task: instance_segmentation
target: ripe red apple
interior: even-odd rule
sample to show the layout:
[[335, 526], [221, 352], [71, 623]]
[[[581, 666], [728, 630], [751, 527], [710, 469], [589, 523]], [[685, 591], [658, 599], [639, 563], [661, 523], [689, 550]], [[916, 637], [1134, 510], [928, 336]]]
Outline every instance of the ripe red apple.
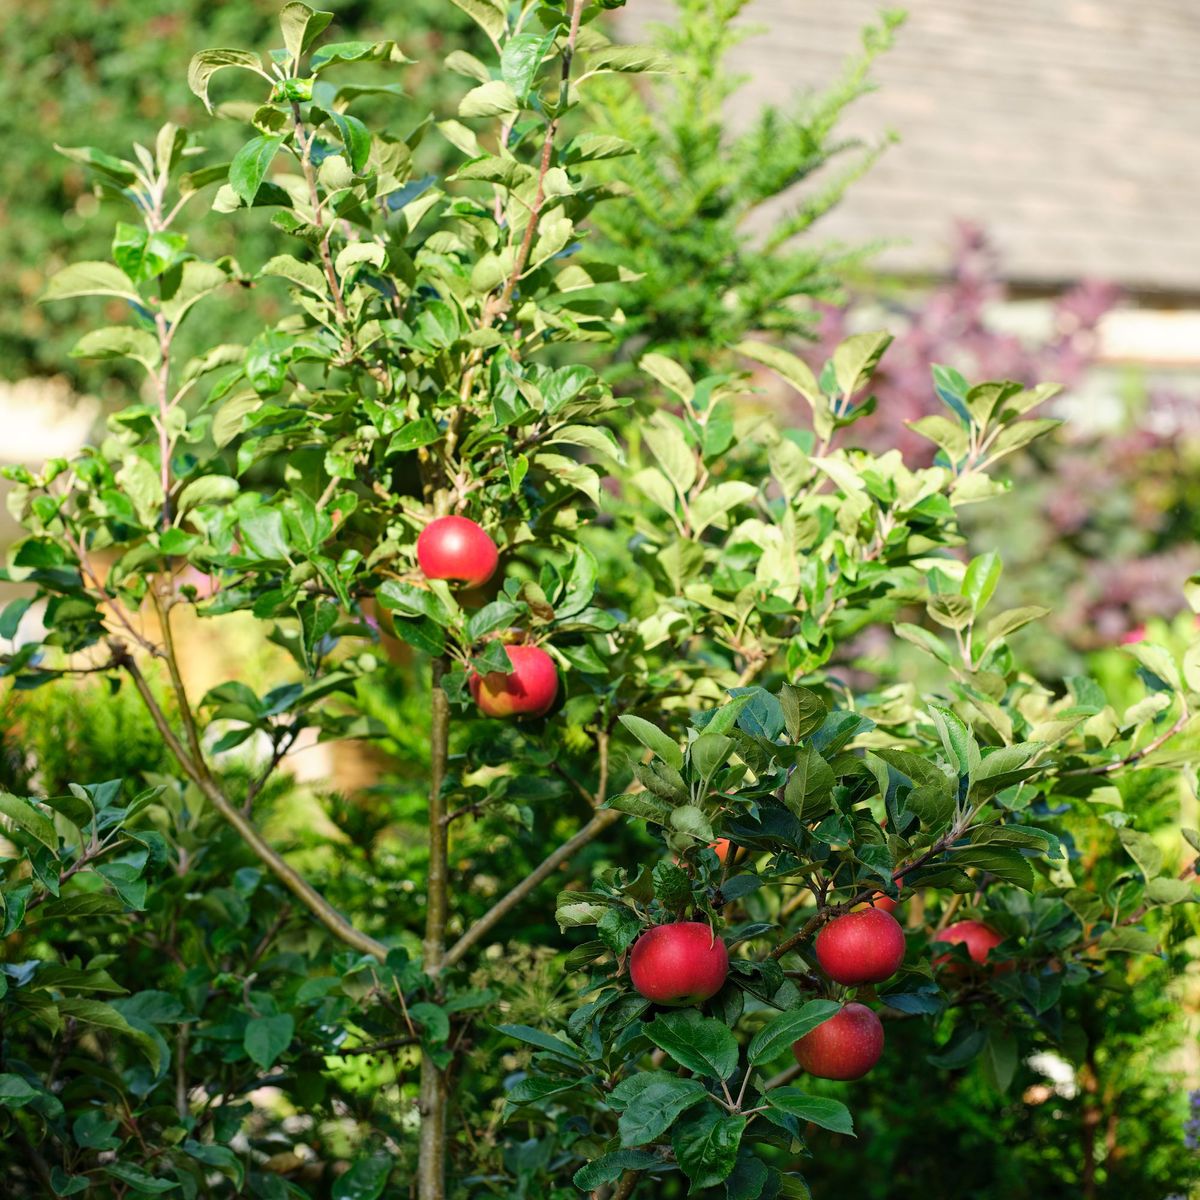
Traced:
[[558, 675], [552, 657], [539, 647], [531, 645], [506, 645], [504, 649], [513, 669], [511, 675], [493, 671], [483, 676], [473, 673], [468, 681], [472, 696], [483, 713], [490, 717], [528, 716], [542, 716], [550, 709], [556, 699], [558, 688]]
[[808, 1073], [820, 1078], [845, 1081], [859, 1079], [872, 1069], [881, 1056], [884, 1046], [884, 1034], [881, 1021], [872, 1010], [858, 1003], [849, 1003], [833, 1016], [794, 1043], [792, 1049], [798, 1064]]
[[894, 917], [878, 908], [868, 908], [835, 918], [823, 927], [816, 939], [815, 950], [818, 962], [830, 979], [847, 986], [881, 982], [891, 977], [901, 966], [905, 953], [904, 931]]
[[[985, 924], [974, 920], [964, 920], [951, 925], [934, 935], [932, 943], [963, 944], [973, 963], [997, 973], [1003, 973], [1014, 969], [1015, 964], [1011, 962], [989, 963], [990, 951], [1004, 940], [1002, 935]], [[933, 967], [944, 965], [947, 972], [953, 974], [963, 974], [970, 969], [966, 964], [956, 962], [950, 954], [940, 954], [932, 960]]]
[[486, 583], [495, 572], [498, 562], [498, 552], [495, 542], [479, 524], [467, 518], [452, 515], [435, 519], [424, 528], [417, 540], [417, 559], [426, 578], [461, 582], [476, 587]]
[[699, 1003], [715, 995], [723, 987], [728, 971], [728, 953], [724, 943], [707, 924], [699, 922], [679, 922], [653, 927], [639, 937], [631, 950], [629, 968], [633, 987], [645, 998], [665, 1005], [686, 1005]]

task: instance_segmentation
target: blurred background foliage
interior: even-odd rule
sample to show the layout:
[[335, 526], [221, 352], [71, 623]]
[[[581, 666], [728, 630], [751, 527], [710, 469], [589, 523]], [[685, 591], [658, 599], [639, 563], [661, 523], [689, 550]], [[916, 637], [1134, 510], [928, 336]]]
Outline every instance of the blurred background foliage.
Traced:
[[[883, 321], [899, 335], [878, 385], [878, 411], [861, 429], [913, 457], [929, 452], [903, 425], [929, 410], [928, 363], [951, 363], [969, 376], [1080, 382], [1094, 359], [1094, 325], [1115, 297], [1104, 286], [1081, 287], [1057, 300], [1051, 335], [1036, 343], [993, 327], [989, 312], [1003, 291], [983, 231], [963, 229], [948, 282], [916, 293], [871, 276], [868, 247], [825, 244], [818, 220], [886, 145], [841, 138], [838, 117], [870, 85], [869, 64], [900, 33], [895, 15], [883, 15], [835, 87], [792, 110], [766, 111], [734, 135], [722, 108], [739, 83], [720, 66], [741, 17], [755, 12], [744, 0], [678, 0], [678, 21], [658, 34], [686, 69], [651, 85], [607, 84], [591, 98], [613, 131], [646, 147], [640, 158], [616, 160], [610, 170], [631, 192], [594, 229], [608, 256], [640, 273], [621, 298], [626, 320], [604, 358], [618, 378], [647, 347], [662, 348], [699, 375], [730, 370], [730, 347], [751, 331], [775, 331], [816, 366], [847, 330]], [[930, 1063], [909, 1021], [890, 1023], [894, 1047], [865, 1085], [851, 1085], [861, 1138], [828, 1153], [834, 1134], [815, 1138], [810, 1177], [818, 1196], [841, 1190], [864, 1200], [989, 1199], [1021, 1193], [1033, 1157], [1043, 1194], [1157, 1200], [1194, 1184], [1198, 1166], [1182, 1137], [1198, 1063], [1180, 1050], [1193, 1036], [1197, 999], [1178, 979], [1182, 964], [1135, 958], [1078, 1000], [1075, 1072], [1024, 1063], [1006, 1096], [996, 1097], [976, 1067], [953, 1073]], [[49, 147], [147, 140], [166, 119], [187, 124], [199, 115], [182, 76], [197, 46], [263, 44], [273, 37], [277, 0], [202, 5], [195, 0], [32, 0], [21, 8], [20, 34], [0, 43], [0, 259], [12, 292], [0, 315], [0, 378], [68, 373], [76, 388], [103, 398], [124, 381], [67, 357], [83, 326], [61, 307], [51, 315], [35, 303], [47, 276], [71, 259], [105, 257], [107, 228], [81, 169]], [[1012, 500], [979, 509], [970, 535], [976, 552], [994, 546], [1004, 555], [1003, 606], [1058, 596], [1054, 620], [1026, 633], [1027, 661], [1055, 678], [1085, 663], [1111, 687], [1133, 682], [1135, 665], [1113, 647], [1147, 620], [1166, 637], [1182, 606], [1179, 586], [1196, 567], [1198, 407], [1176, 393], [1132, 391], [1118, 436], [1065, 432], [1058, 444], [1019, 462]], [[368, 915], [367, 927], [418, 942], [428, 748], [426, 680], [398, 661], [391, 686], [357, 700], [387, 731], [350, 764], [302, 751], [295, 781], [271, 795], [266, 830], [338, 908]], [[311, 931], [238, 840], [181, 789], [168, 839], [190, 864], [187, 887], [155, 887], [148, 911], [117, 921], [39, 921], [22, 935], [84, 960], [111, 955], [110, 973], [146, 989], [196, 970], [236, 1008], [245, 987], [296, 989], [308, 982]], [[552, 895], [604, 864], [631, 860], [639, 834], [620, 823], [503, 925], [476, 986], [505, 992], [507, 1009], [473, 1025], [471, 1071], [454, 1093], [475, 1139], [455, 1151], [470, 1167], [468, 1195], [575, 1195], [544, 1188], [555, 1147], [501, 1127], [499, 1111], [478, 1105], [522, 1060], [490, 1027], [501, 1020], [541, 1025], [561, 1017], [570, 994], [569, 945], [552, 921]], [[323, 1164], [370, 1148], [362, 1134], [397, 1120], [404, 1065], [389, 1049], [343, 1056], [287, 1062], [288, 1076], [246, 1098], [244, 1088], [260, 1073], [230, 1061], [223, 1078], [227, 1103], [255, 1105], [251, 1143], [276, 1174], [328, 1194]], [[73, 781], [127, 778], [130, 790], [168, 777], [167, 755], [138, 701], [101, 683], [0, 694], [0, 788], [55, 795]], [[394, 37], [414, 63], [404, 74], [416, 111], [429, 103], [448, 116], [463, 81], [441, 70], [441, 58], [476, 35], [468, 19], [444, 0], [327, 0], [345, 37]], [[451, 851], [472, 918], [541, 856], [519, 833], [527, 815], [514, 805], [511, 828], [461, 821]], [[276, 244], [265, 215], [243, 223], [237, 246], [211, 244], [226, 226], [199, 225], [197, 251], [261, 263]], [[906, 655], [862, 641], [846, 664], [891, 680], [917, 671]], [[231, 303], [192, 329], [195, 339], [219, 343], [247, 310]], [[571, 793], [550, 783], [528, 801], [569, 807]], [[263, 667], [233, 633], [218, 652]], [[1146, 796], [1165, 824], [1176, 819], [1172, 801]], [[231, 781], [248, 776], [249, 766], [235, 754], [225, 765]], [[235, 145], [216, 124], [208, 144], [217, 152]], [[86, 1088], [86, 1071], [68, 1061], [74, 1087]], [[23, 947], [6, 944], [6, 961], [19, 962]]]

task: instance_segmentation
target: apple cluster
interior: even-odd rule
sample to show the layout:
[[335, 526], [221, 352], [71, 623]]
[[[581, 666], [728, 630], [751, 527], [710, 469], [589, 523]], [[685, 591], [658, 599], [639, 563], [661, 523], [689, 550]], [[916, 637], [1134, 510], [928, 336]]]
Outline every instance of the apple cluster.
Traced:
[[[629, 969], [632, 986], [642, 997], [664, 1006], [698, 1005], [716, 995], [724, 985], [730, 968], [726, 944], [706, 922], [680, 921], [650, 928], [637, 939], [630, 952]], [[821, 969], [832, 982], [850, 989], [885, 982], [900, 969], [906, 954], [905, 933], [891, 912], [877, 905], [835, 917], [822, 927], [813, 947]], [[815, 1077], [847, 1081], [862, 1078], [875, 1066], [883, 1052], [885, 1040], [882, 1022], [873, 1010], [860, 1002], [847, 1002], [838, 1012], [795, 1042], [792, 1048], [799, 1067]], [[963, 962], [950, 951], [936, 955], [932, 964], [955, 976], [981, 968], [996, 973], [1012, 969], [1013, 963], [990, 963], [990, 952], [1003, 940], [1001, 935], [980, 921], [964, 920], [935, 933], [934, 944], [963, 945], [970, 962]]]
[[[552, 707], [557, 696], [559, 683], [557, 670], [550, 655], [540, 647], [532, 644], [504, 645], [505, 653], [511, 665], [511, 672], [472, 673], [469, 680], [470, 692], [481, 712], [490, 717], [541, 717]], [[451, 515], [433, 519], [420, 533], [416, 547], [418, 563], [426, 578], [459, 583], [471, 588], [482, 587], [493, 577], [499, 562], [499, 553], [495, 541], [479, 524], [465, 517]]]

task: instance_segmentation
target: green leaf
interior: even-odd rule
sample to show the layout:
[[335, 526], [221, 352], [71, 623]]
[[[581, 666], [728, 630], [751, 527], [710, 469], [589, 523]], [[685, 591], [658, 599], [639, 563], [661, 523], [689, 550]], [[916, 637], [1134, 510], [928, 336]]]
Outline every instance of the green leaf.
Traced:
[[1196, 898], [1192, 883], [1187, 880], [1163, 877], [1150, 880], [1147, 885], [1145, 895], [1148, 902], [1157, 905], [1172, 905], [1189, 901]]
[[388, 454], [410, 451], [434, 443], [442, 437], [442, 432], [430, 416], [422, 416], [416, 420], [407, 422], [391, 436], [387, 449]]
[[1099, 940], [1098, 946], [1101, 951], [1107, 953], [1115, 952], [1141, 954], [1157, 954], [1158, 944], [1156, 938], [1145, 930], [1129, 927], [1110, 928]]
[[646, 820], [662, 825], [668, 824], [674, 810], [672, 805], [666, 801], [655, 797], [648, 792], [638, 792], [621, 794], [607, 799], [603, 807], [624, 813], [638, 819]]
[[716, 837], [706, 814], [699, 806], [687, 804], [674, 808], [670, 813], [669, 824], [672, 829], [678, 832], [690, 835], [699, 841], [709, 845]]
[[609, 907], [597, 923], [597, 931], [600, 938], [613, 953], [618, 956], [624, 955], [643, 930], [642, 922], [631, 909], [623, 905], [614, 905]]
[[209, 99], [208, 90], [212, 76], [219, 71], [229, 67], [249, 70], [268, 79], [263, 69], [260, 57], [252, 53], [235, 49], [210, 49], [194, 55], [188, 69], [188, 85], [192, 92], [200, 98], [208, 111], [212, 113], [212, 106]]
[[593, 1191], [605, 1184], [617, 1182], [626, 1171], [644, 1170], [661, 1163], [663, 1158], [652, 1152], [633, 1149], [626, 1149], [605, 1154], [580, 1168], [573, 1177], [574, 1185], [582, 1191]]
[[688, 753], [694, 766], [704, 781], [710, 780], [717, 770], [727, 761], [735, 746], [734, 740], [719, 733], [705, 731], [691, 743]]
[[804, 747], [798, 753], [784, 790], [784, 802], [799, 820], [807, 821], [827, 811], [835, 779], [832, 769], [822, 756], [810, 747]]
[[492, 80], [473, 89], [464, 96], [458, 107], [458, 115], [464, 118], [483, 118], [516, 113], [520, 110], [521, 104], [510, 85], [502, 80]]
[[507, 24], [506, 18], [507, 6], [502, 0], [451, 0], [457, 7], [469, 15], [485, 32], [493, 42], [498, 42], [506, 30]]
[[784, 714], [786, 729], [791, 740], [796, 742], [820, 727], [824, 721], [828, 711], [826, 706], [817, 694], [806, 688], [786, 683], [782, 686], [778, 697]]
[[893, 336], [885, 332], [870, 332], [852, 336], [844, 341], [835, 351], [832, 360], [833, 369], [838, 388], [844, 397], [849, 398], [868, 383], [881, 357], [893, 340]]
[[778, 1057], [795, 1042], [840, 1011], [841, 1005], [833, 1000], [811, 1000], [796, 1010], [782, 1013], [775, 1017], [756, 1034], [748, 1047], [748, 1061], [752, 1067]]
[[983, 1064], [999, 1092], [1007, 1091], [1015, 1075], [1018, 1059], [1018, 1047], [1015, 1037], [1007, 1033], [994, 1029], [989, 1032], [988, 1039], [983, 1051]]
[[681, 1065], [701, 1076], [723, 1079], [729, 1078], [737, 1068], [739, 1054], [737, 1041], [731, 1031], [720, 1021], [703, 1017], [692, 1008], [659, 1016], [645, 1028], [645, 1035]]
[[1154, 838], [1145, 833], [1128, 828], [1118, 829], [1118, 836], [1123, 847], [1137, 865], [1148, 883], [1160, 875], [1163, 865], [1163, 855]]
[[544, 34], [522, 33], [510, 38], [505, 42], [501, 57], [501, 75], [518, 99], [525, 100], [531, 91], [543, 60], [553, 46], [558, 30], [553, 28]]
[[1130, 654], [1148, 671], [1176, 691], [1182, 690], [1182, 680], [1173, 656], [1163, 647], [1145, 641], [1124, 646], [1125, 651]]
[[960, 717], [950, 709], [931, 703], [928, 707], [931, 718], [939, 734], [946, 756], [962, 777], [970, 774], [978, 753], [972, 734]]
[[289, 560], [289, 548], [284, 515], [281, 510], [263, 505], [242, 515], [239, 521], [239, 528], [244, 549], [248, 551], [250, 556], [261, 561]]
[[752, 500], [758, 493], [757, 489], [749, 483], [738, 481], [727, 481], [708, 488], [693, 499], [690, 509], [693, 536], [698, 538], [711, 524], [719, 523], [723, 529], [727, 524], [723, 519], [731, 510]]
[[680, 421], [659, 410], [643, 430], [643, 438], [678, 494], [685, 495], [696, 481], [698, 468], [695, 455], [689, 447]]
[[582, 1061], [582, 1057], [578, 1048], [574, 1044], [563, 1038], [529, 1026], [518, 1024], [496, 1025], [497, 1032], [526, 1043], [539, 1049], [554, 1053], [576, 1062]]
[[937, 623], [952, 630], [961, 630], [971, 623], [975, 614], [971, 600], [967, 596], [948, 594], [933, 596], [927, 603], [927, 610], [931, 618]]
[[234, 1152], [226, 1146], [200, 1143], [191, 1138], [184, 1140], [182, 1148], [186, 1154], [207, 1166], [213, 1167], [230, 1177], [240, 1192], [244, 1183], [244, 1168], [241, 1161]]
[[1007, 610], [999, 614], [988, 623], [984, 630], [984, 640], [985, 644], [983, 658], [1000, 641], [1026, 625], [1047, 615], [1050, 610], [1040, 606], [1024, 606], [1018, 608]]
[[140, 1195], [160, 1195], [174, 1190], [180, 1186], [177, 1182], [158, 1178], [151, 1175], [139, 1167], [126, 1163], [110, 1163], [104, 1167], [105, 1173], [123, 1183]]
[[826, 401], [814, 373], [804, 361], [773, 344], [745, 341], [735, 347], [737, 352], [770, 368], [803, 397], [815, 408], [826, 406]]
[[999, 555], [992, 550], [972, 559], [968, 566], [962, 586], [962, 594], [972, 602], [975, 612], [981, 612], [990, 599], [994, 592], [1002, 572], [1002, 562]]
[[253, 1018], [247, 1023], [243, 1038], [243, 1046], [251, 1060], [263, 1069], [269, 1068], [290, 1045], [295, 1029], [294, 1017], [287, 1013]]
[[51, 1186], [56, 1196], [67, 1197], [78, 1195], [87, 1191], [91, 1185], [91, 1181], [87, 1176], [69, 1175], [56, 1165], [51, 1168]]
[[832, 1132], [854, 1136], [853, 1121], [848, 1108], [840, 1102], [830, 1098], [811, 1096], [794, 1087], [780, 1087], [766, 1093], [764, 1100], [777, 1110], [796, 1117], [803, 1122], [815, 1124]]
[[654, 1140], [671, 1127], [682, 1112], [706, 1099], [708, 1092], [699, 1080], [683, 1078], [660, 1071], [648, 1071], [634, 1074], [621, 1081], [611, 1093], [609, 1099], [611, 1106], [622, 1111], [618, 1124], [621, 1145], [625, 1147], [638, 1146]]
[[695, 385], [686, 371], [673, 360], [663, 355], [652, 353], [642, 357], [638, 365], [641, 370], [686, 401], [690, 402], [695, 396]]
[[203, 475], [189, 482], [180, 493], [176, 502], [176, 513], [181, 516], [192, 509], [201, 505], [226, 502], [236, 497], [240, 490], [237, 480], [229, 476], [217, 475]]
[[383, 1154], [358, 1159], [345, 1174], [339, 1176], [333, 1186], [331, 1194], [332, 1200], [377, 1200], [383, 1193], [395, 1162], [390, 1155]]
[[227, 284], [230, 278], [221, 268], [213, 264], [197, 260], [190, 260], [183, 265], [178, 284], [170, 294], [164, 293], [162, 307], [163, 314], [171, 324], [177, 325], [183, 317], [198, 301]]
[[736, 1163], [742, 1135], [747, 1123], [747, 1117], [730, 1115], [710, 1105], [675, 1126], [672, 1137], [672, 1145], [681, 1170], [689, 1177], [693, 1191], [718, 1185], [731, 1174]]
[[42, 297], [43, 301], [95, 295], [104, 295], [127, 299], [139, 305], [143, 302], [132, 280], [119, 268], [109, 263], [89, 261], [72, 264], [52, 276]]
[[292, 2], [285, 5], [281, 11], [279, 19], [286, 49], [293, 60], [298, 61], [316, 39], [332, 21], [334, 14], [327, 11], [315, 11], [302, 3]]
[[66, 147], [54, 144], [55, 150], [66, 157], [89, 167], [117, 183], [121, 187], [128, 187], [136, 181], [136, 169], [134, 164], [117, 158], [105, 152], [92, 147]]
[[312, 54], [309, 65], [312, 72], [316, 73], [338, 63], [357, 62], [386, 61], [406, 63], [411, 61], [402, 55], [393, 41], [389, 40], [374, 42], [356, 40], [337, 43], [328, 43]]
[[314, 264], [300, 261], [291, 255], [284, 254], [272, 257], [261, 268], [260, 275], [281, 277], [323, 298], [327, 295], [328, 285], [324, 273]]
[[670, 58], [654, 46], [626, 44], [610, 44], [588, 52], [587, 73], [609, 71], [630, 73], [663, 72], [670, 69]]
[[120, 358], [129, 358], [140, 363], [150, 374], [156, 370], [159, 359], [159, 346], [156, 338], [147, 331], [127, 326], [117, 326], [92, 330], [79, 340], [71, 351], [71, 357], [100, 360]]
[[365, 124], [356, 118], [345, 114], [333, 112], [330, 116], [341, 136], [347, 159], [356, 174], [361, 174], [365, 171], [369, 158], [372, 141], [371, 135]]
[[140, 878], [140, 871], [126, 863], [109, 863], [96, 866], [97, 873], [107, 880], [127, 908], [133, 911], [144, 911], [148, 886], [145, 880]]
[[137, 283], [158, 277], [184, 259], [187, 243], [185, 236], [162, 231], [150, 232], [144, 228], [117, 222], [112, 249], [115, 264]]
[[0, 791], [0, 814], [8, 818], [17, 826], [48, 848], [51, 852], [57, 854], [58, 848], [58, 839], [52, 821], [35, 808], [27, 801], [4, 791]]
[[283, 135], [260, 135], [243, 145], [230, 164], [229, 183], [236, 195], [248, 206], [252, 205], [267, 172], [284, 140]]
[[962, 424], [939, 414], [933, 414], [906, 423], [910, 429], [931, 441], [944, 451], [951, 462], [958, 463], [966, 454], [969, 447], [969, 434]]
[[71, 1017], [80, 1022], [122, 1034], [130, 1038], [140, 1049], [156, 1072], [161, 1068], [159, 1041], [155, 1038], [131, 1025], [121, 1013], [110, 1004], [97, 1000], [72, 997], [58, 1001], [59, 1012], [64, 1017]]
[[952, 849], [949, 853], [954, 866], [962, 868], [974, 867], [993, 875], [1002, 881], [1011, 883], [1028, 891], [1033, 889], [1034, 875], [1031, 863], [1018, 849], [1001, 846], [973, 846]]
[[987, 458], [988, 465], [1026, 445], [1056, 428], [1064, 422], [1058, 419], [1034, 419], [1019, 422], [1004, 429], [997, 437]]
[[611, 458], [619, 464], [624, 463], [624, 453], [611, 430], [603, 426], [568, 425], [555, 430], [552, 436], [546, 439], [546, 444], [567, 444], [580, 446], [594, 451], [602, 456]]
[[642, 718], [630, 715], [622, 715], [619, 719], [621, 724], [640, 742], [664, 761], [677, 770], [682, 770], [684, 763], [684, 753], [676, 742], [656, 726]]
[[37, 1098], [40, 1093], [28, 1084], [24, 1079], [17, 1075], [9, 1073], [0, 1074], [0, 1108], [17, 1109]]

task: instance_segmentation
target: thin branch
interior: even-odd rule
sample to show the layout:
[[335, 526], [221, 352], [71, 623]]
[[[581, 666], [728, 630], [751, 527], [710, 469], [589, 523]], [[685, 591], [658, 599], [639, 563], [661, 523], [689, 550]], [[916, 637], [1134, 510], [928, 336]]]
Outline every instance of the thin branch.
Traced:
[[1188, 705], [1183, 700], [1181, 713], [1175, 722], [1165, 731], [1139, 750], [1134, 751], [1117, 761], [1101, 766], [1074, 769], [1060, 773], [1063, 777], [1109, 774], [1136, 763], [1160, 748], [1172, 737], [1183, 729], [1190, 717]]
[[225, 821], [233, 827], [264, 864], [333, 935], [350, 947], [381, 960], [386, 959], [388, 947], [354, 927], [269, 845], [249, 820], [233, 805], [213, 778], [202, 766], [194, 763], [168, 722], [165, 714], [153, 694], [145, 677], [125, 646], [116, 640], [109, 643], [115, 659], [131, 678], [165, 744], [187, 775]]
[[417, 1044], [420, 1040], [418, 1036], [401, 1035], [362, 1046], [343, 1048], [331, 1053], [331, 1057], [345, 1057], [376, 1054]]
[[593, 841], [618, 819], [620, 814], [614, 810], [601, 810], [573, 837], [545, 859], [531, 874], [513, 888], [469, 928], [450, 948], [446, 954], [442, 965], [447, 968], [457, 962], [504, 918], [561, 866], [568, 861], [582, 848]]
[[[299, 103], [292, 100], [293, 127], [300, 154], [300, 160], [305, 179], [308, 185], [314, 223], [321, 228], [321, 204], [316, 176], [311, 159], [311, 149], [314, 133], [306, 134]], [[324, 228], [324, 235], [318, 247], [331, 293], [339, 319], [344, 325], [347, 321], [347, 312], [331, 254], [329, 242], [333, 226]]]
[[192, 756], [198, 767], [207, 774], [207, 770], [202, 751], [199, 730], [187, 694], [180, 670], [171, 627], [171, 605], [165, 601], [152, 580], [150, 590], [151, 598], [159, 618], [164, 647], [164, 656]]
[[556, 114], [547, 127], [542, 148], [538, 179], [529, 217], [512, 271], [501, 294], [495, 314], [497, 318], [505, 316], [510, 306], [516, 287], [528, 264], [540, 215], [545, 202], [545, 180], [550, 168], [556, 136], [562, 116], [568, 105], [570, 90], [570, 76], [585, 0], [574, 0], [567, 42], [563, 52], [560, 94]]

